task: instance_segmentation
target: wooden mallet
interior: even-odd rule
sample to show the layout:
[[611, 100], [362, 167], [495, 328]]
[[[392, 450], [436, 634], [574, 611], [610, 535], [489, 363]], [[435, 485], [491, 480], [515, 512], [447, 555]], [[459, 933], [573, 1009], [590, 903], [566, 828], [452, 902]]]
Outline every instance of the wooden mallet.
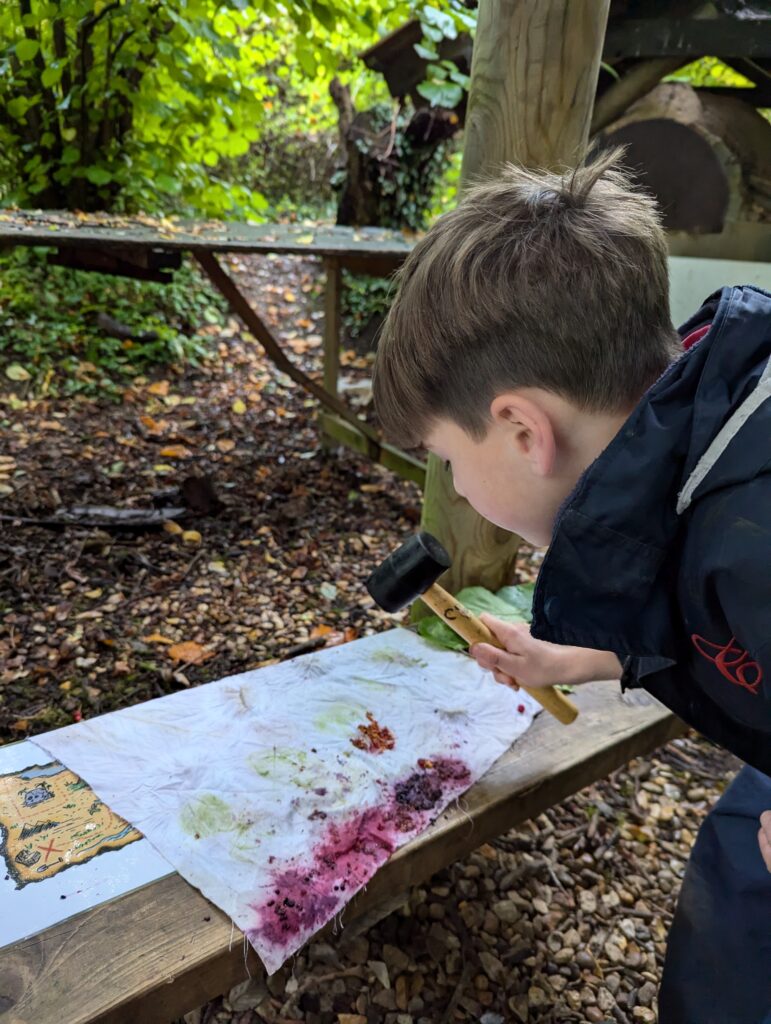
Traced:
[[[451, 559], [442, 544], [429, 533], [421, 530], [385, 559], [366, 581], [367, 590], [379, 606], [389, 613], [396, 613], [419, 597], [448, 625], [470, 644], [484, 642], [502, 649], [502, 645], [488, 628], [435, 581], [451, 566]], [[578, 716], [578, 709], [564, 694], [553, 687], [531, 689], [521, 687], [562, 723], [569, 724]]]

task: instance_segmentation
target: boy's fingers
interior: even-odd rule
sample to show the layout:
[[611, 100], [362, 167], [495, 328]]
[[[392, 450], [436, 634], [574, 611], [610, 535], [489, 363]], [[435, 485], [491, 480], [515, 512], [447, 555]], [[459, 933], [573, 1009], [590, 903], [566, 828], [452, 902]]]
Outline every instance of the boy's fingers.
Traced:
[[520, 645], [523, 634], [529, 634], [529, 625], [522, 623], [510, 623], [500, 619], [488, 613], [482, 613], [479, 617], [482, 622], [493, 632], [496, 637], [507, 649], [513, 645], [517, 647]]
[[496, 676], [500, 674], [506, 677], [506, 681], [514, 680], [516, 673], [515, 657], [503, 650], [481, 642], [470, 647], [470, 653], [482, 668], [492, 671]]
[[506, 685], [515, 690], [519, 690], [519, 686], [515, 679], [495, 669], [493, 676], [496, 682]]

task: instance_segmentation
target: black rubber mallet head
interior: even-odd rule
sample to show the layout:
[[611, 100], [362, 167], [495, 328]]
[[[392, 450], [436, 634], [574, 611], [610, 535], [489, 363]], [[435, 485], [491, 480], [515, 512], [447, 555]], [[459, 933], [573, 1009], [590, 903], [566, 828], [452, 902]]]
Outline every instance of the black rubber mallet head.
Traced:
[[[377, 604], [389, 613], [395, 613], [420, 598], [444, 621], [470, 644], [481, 642], [502, 648], [496, 636], [485, 625], [435, 581], [451, 566], [450, 556], [441, 543], [428, 532], [421, 530], [385, 559], [372, 573], [366, 581], [366, 588]], [[521, 687], [563, 723], [568, 724], [577, 717], [578, 709], [562, 692], [551, 687], [527, 688]]]
[[377, 604], [389, 613], [398, 612], [426, 593], [451, 565], [451, 559], [443, 545], [429, 533], [422, 531], [413, 536], [384, 560], [366, 581], [366, 588]]

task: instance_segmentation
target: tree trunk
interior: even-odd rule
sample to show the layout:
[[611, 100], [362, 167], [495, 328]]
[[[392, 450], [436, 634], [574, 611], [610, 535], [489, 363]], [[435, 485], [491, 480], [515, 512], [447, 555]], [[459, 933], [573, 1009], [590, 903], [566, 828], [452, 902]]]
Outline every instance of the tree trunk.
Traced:
[[[555, 168], [579, 162], [587, 143], [610, 0], [481, 0], [473, 56], [461, 183], [467, 188], [478, 175], [494, 171], [507, 161], [534, 167]], [[453, 566], [440, 582], [452, 592], [467, 584], [481, 584], [493, 590], [512, 581], [520, 538], [488, 523], [454, 492], [450, 478], [433, 455], [429, 457], [422, 523], [444, 543], [453, 558]], [[419, 604], [413, 614], [424, 614]]]

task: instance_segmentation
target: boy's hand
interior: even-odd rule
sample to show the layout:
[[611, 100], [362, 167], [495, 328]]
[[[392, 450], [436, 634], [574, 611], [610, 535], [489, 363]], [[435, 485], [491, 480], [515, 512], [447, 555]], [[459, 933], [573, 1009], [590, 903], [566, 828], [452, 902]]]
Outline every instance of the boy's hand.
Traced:
[[484, 612], [480, 618], [504, 646], [504, 650], [482, 643], [472, 645], [470, 653], [482, 668], [492, 671], [496, 681], [517, 688], [515, 681], [532, 689], [559, 684], [577, 684], [597, 679], [621, 678], [622, 669], [617, 657], [613, 653], [554, 644], [531, 637], [529, 625], [508, 623]]
[[758, 834], [758, 838], [761, 854], [768, 870], [771, 872], [771, 810], [767, 810], [760, 815], [760, 829]]

